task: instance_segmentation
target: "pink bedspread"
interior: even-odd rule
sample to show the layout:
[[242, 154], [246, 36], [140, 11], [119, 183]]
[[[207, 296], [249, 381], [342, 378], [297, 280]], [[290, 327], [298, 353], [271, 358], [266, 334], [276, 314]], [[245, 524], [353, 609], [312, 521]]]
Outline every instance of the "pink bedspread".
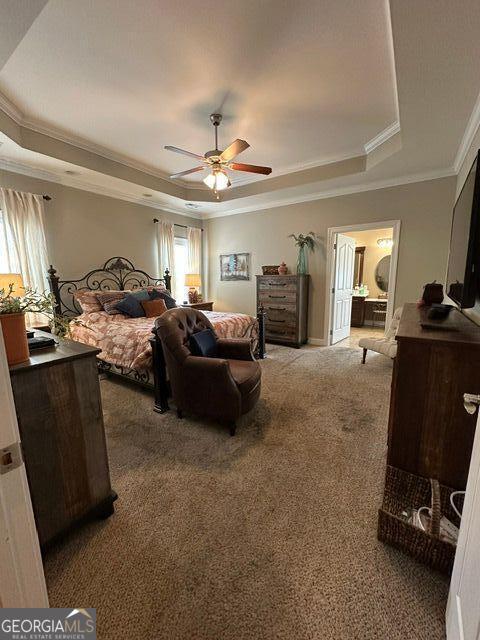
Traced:
[[[123, 315], [109, 315], [103, 311], [96, 311], [88, 313], [84, 313], [77, 317], [78, 323], [71, 323], [71, 339], [102, 349], [98, 357], [119, 367], [124, 367], [130, 369], [145, 370], [151, 367], [152, 352], [149, 341], [154, 324], [155, 318], [128, 318]], [[227, 338], [250, 338], [255, 349], [258, 338], [258, 324], [257, 319], [246, 314], [203, 311], [214, 327], [218, 337]]]

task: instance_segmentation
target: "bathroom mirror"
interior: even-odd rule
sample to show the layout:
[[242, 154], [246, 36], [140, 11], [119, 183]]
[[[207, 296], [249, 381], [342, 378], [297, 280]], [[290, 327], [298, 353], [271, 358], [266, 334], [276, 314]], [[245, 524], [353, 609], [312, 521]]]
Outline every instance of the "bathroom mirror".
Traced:
[[364, 259], [365, 250], [365, 246], [360, 247], [356, 247], [355, 252], [354, 275], [354, 286], [360, 286], [363, 281]]
[[380, 259], [376, 267], [375, 272], [375, 280], [378, 287], [382, 292], [388, 292], [389, 282], [389, 273], [390, 269], [391, 255], [387, 255]]

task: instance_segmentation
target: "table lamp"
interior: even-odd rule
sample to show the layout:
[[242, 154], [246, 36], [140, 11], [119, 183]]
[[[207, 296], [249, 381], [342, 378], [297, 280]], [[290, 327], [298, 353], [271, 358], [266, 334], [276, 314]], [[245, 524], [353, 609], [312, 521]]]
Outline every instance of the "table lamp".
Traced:
[[0, 273], [0, 290], [4, 289], [6, 295], [8, 293], [11, 283], [13, 286], [12, 294], [16, 297], [23, 297], [25, 293], [25, 289], [23, 279], [21, 274], [15, 273]]
[[189, 303], [192, 304], [198, 302], [198, 294], [197, 287], [201, 287], [201, 279], [200, 274], [185, 274], [185, 286], [189, 287], [188, 295]]

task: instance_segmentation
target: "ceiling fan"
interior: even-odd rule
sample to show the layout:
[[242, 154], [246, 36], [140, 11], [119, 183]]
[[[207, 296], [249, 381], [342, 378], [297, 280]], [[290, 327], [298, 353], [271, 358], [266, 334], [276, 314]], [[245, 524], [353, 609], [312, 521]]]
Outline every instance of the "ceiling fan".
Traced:
[[171, 175], [170, 178], [174, 179], [207, 169], [211, 170], [203, 181], [207, 186], [215, 191], [219, 191], [231, 186], [231, 183], [226, 170], [228, 169], [266, 175], [271, 173], [272, 169], [269, 167], [233, 162], [231, 161], [250, 146], [245, 140], [237, 139], [229, 145], [226, 149], [222, 151], [218, 149], [218, 127], [222, 120], [222, 114], [215, 113], [210, 115], [210, 120], [214, 126], [215, 134], [215, 149], [206, 152], [203, 156], [170, 145], [163, 147], [167, 150], [177, 153], [195, 158], [203, 164], [194, 168]]

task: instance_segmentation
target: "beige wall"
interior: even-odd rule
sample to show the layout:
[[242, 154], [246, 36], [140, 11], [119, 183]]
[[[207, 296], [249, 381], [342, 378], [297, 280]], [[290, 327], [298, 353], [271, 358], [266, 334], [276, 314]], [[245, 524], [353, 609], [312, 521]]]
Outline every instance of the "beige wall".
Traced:
[[344, 234], [355, 239], [357, 247], [365, 247], [364, 258], [362, 283], [368, 286], [370, 297], [377, 297], [383, 293], [377, 286], [375, 278], [375, 271], [378, 263], [384, 256], [391, 255], [391, 248], [383, 248], [378, 246], [377, 240], [381, 238], [392, 238], [393, 231], [392, 227], [387, 229], [379, 229], [350, 232]]
[[0, 186], [28, 192], [51, 195], [52, 200], [45, 203], [46, 230], [50, 261], [57, 269], [60, 275], [66, 278], [73, 278], [81, 276], [91, 269], [99, 267], [110, 257], [117, 255], [130, 259], [134, 265], [155, 276], [158, 272], [154, 217], [167, 219], [180, 224], [194, 226], [202, 226], [202, 221], [184, 216], [166, 213], [156, 209], [21, 175], [0, 170]]
[[[297, 250], [288, 234], [313, 231], [325, 239], [328, 227], [400, 219], [401, 225], [395, 306], [418, 298], [425, 283], [433, 280], [444, 281], [451, 221], [451, 215], [456, 183], [455, 177], [450, 177], [315, 201], [244, 214], [208, 220], [210, 268], [210, 297], [215, 301], [216, 309], [255, 313], [255, 274], [261, 273], [261, 265], [279, 263], [283, 258], [291, 270], [295, 269]], [[325, 275], [326, 264], [324, 247], [320, 247], [309, 259], [311, 279], [309, 321], [309, 336], [320, 339], [324, 337]], [[252, 279], [248, 282], [219, 282], [219, 254], [230, 252], [251, 252]]]

